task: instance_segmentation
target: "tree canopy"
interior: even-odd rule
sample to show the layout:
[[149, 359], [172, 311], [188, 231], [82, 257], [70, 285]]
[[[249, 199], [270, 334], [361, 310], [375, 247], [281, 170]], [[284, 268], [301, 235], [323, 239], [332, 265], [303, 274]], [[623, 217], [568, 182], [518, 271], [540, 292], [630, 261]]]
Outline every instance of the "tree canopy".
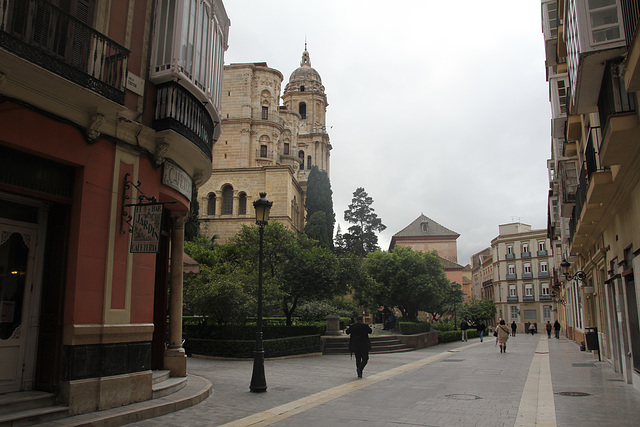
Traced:
[[497, 311], [495, 304], [492, 300], [486, 299], [477, 299], [473, 298], [465, 304], [462, 304], [458, 311], [458, 318], [467, 320], [477, 324], [481, 321], [494, 318]]
[[417, 321], [418, 311], [431, 311], [444, 297], [450, 287], [440, 260], [435, 253], [414, 251], [409, 247], [403, 247], [399, 246], [388, 252], [377, 251], [369, 254], [366, 259], [364, 265], [365, 270], [374, 282], [369, 289], [368, 297], [378, 305], [396, 306], [402, 313], [403, 317], [410, 321]]
[[352, 202], [344, 213], [344, 220], [353, 225], [348, 228], [348, 232], [337, 237], [343, 246], [339, 248], [340, 252], [346, 252], [355, 254], [362, 257], [379, 249], [378, 244], [378, 238], [375, 232], [381, 232], [387, 228], [378, 217], [371, 205], [373, 204], [373, 200], [362, 187], [358, 187], [353, 194]]
[[314, 164], [308, 177], [305, 204], [305, 208], [307, 212], [307, 223], [305, 226], [305, 234], [316, 240], [324, 247], [333, 248], [333, 230], [335, 223], [335, 216], [333, 208], [332, 191], [329, 177], [326, 171], [321, 171]]

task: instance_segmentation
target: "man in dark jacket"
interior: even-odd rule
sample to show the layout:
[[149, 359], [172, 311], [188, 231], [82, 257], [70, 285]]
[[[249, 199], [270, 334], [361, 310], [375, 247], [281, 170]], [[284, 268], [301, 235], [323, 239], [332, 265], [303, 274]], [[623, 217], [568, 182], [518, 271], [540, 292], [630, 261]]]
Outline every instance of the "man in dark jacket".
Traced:
[[363, 370], [367, 363], [369, 358], [369, 351], [371, 346], [369, 336], [372, 332], [370, 326], [363, 323], [363, 316], [357, 316], [357, 323], [350, 325], [345, 332], [350, 335], [349, 348], [351, 352], [355, 354], [356, 358], [356, 362], [357, 374], [360, 379], [362, 376]]
[[465, 342], [467, 341], [467, 331], [469, 327], [467, 322], [465, 321], [467, 320], [462, 320], [460, 326], [461, 332], [462, 330], [461, 340]]

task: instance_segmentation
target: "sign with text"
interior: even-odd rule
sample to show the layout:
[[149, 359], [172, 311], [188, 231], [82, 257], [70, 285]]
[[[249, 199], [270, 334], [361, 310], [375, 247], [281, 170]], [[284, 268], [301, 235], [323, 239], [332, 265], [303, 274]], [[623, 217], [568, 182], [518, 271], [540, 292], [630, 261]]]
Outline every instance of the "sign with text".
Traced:
[[180, 167], [169, 161], [165, 161], [162, 180], [162, 183], [176, 190], [185, 196], [190, 202], [192, 193], [192, 178], [183, 170]]
[[134, 211], [133, 228], [130, 252], [135, 253], [158, 253], [160, 246], [160, 238], [161, 232], [163, 211], [164, 209], [162, 204], [150, 204], [148, 205], [136, 205]]

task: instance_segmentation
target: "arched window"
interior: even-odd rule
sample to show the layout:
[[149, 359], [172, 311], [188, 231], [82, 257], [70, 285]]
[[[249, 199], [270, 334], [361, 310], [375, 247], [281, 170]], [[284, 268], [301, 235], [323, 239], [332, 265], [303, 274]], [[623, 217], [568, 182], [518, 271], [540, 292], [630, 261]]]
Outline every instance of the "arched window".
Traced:
[[303, 85], [300, 86], [300, 91], [303, 92], [305, 91], [305, 86]]
[[311, 155], [307, 156], [307, 169], [311, 169], [312, 159]]
[[240, 215], [244, 215], [248, 212], [246, 211], [247, 205], [247, 200], [246, 193], [243, 192], [239, 194], [239, 203], [238, 214]]
[[299, 105], [299, 113], [302, 119], [306, 119], [307, 117], [306, 108], [306, 104], [303, 102], [302, 101]]
[[298, 156], [301, 161], [300, 169], [304, 169], [304, 163], [305, 155], [303, 150], [299, 151]]
[[211, 193], [208, 195], [208, 199], [207, 210], [208, 215], [215, 215], [216, 203], [216, 197], [215, 193]]
[[226, 185], [222, 190], [222, 215], [231, 215], [233, 212], [233, 187], [230, 185]]

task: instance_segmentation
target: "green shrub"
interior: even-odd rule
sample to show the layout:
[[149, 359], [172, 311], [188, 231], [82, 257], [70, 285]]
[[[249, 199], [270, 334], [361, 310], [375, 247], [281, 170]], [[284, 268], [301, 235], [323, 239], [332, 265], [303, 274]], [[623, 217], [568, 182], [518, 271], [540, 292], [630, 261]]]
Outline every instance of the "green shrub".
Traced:
[[404, 335], [411, 335], [421, 333], [429, 332], [431, 329], [431, 324], [427, 322], [422, 322], [418, 323], [412, 322], [399, 322], [399, 326], [400, 332]]
[[[187, 338], [225, 340], [254, 340], [256, 336], [256, 325], [217, 325], [201, 324], [199, 325], [184, 325], [183, 330], [183, 336]], [[263, 326], [263, 339], [271, 339], [284, 338], [296, 336], [324, 334], [326, 325], [324, 321], [317, 324], [300, 326]]]
[[[438, 339], [439, 343], [445, 343], [450, 342], [457, 341], [461, 340], [461, 330], [454, 330], [452, 331], [447, 331], [439, 332]], [[468, 329], [467, 334], [468, 338], [475, 338], [480, 337], [476, 329]]]
[[[188, 355], [194, 354], [219, 357], [249, 358], [253, 357], [255, 348], [255, 340], [222, 340], [200, 339], [187, 339], [184, 344], [185, 350]], [[312, 353], [320, 351], [320, 335], [308, 335], [295, 337], [276, 339], [268, 339], [263, 341], [265, 357], [277, 357], [291, 355]]]

